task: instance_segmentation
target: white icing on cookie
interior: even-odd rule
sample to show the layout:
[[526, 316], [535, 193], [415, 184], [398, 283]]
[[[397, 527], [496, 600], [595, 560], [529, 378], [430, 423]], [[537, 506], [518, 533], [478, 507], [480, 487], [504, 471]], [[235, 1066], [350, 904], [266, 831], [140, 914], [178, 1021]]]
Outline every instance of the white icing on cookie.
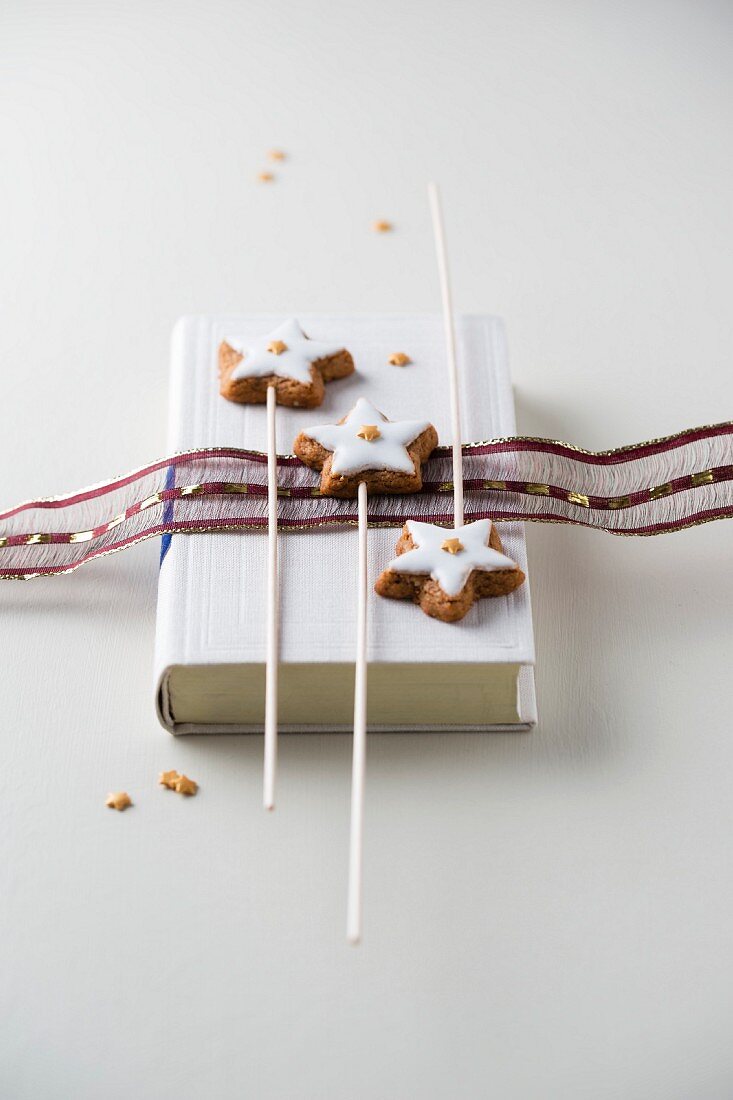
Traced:
[[[237, 365], [230, 376], [230, 380], [273, 375], [292, 379], [301, 383], [310, 384], [312, 380], [310, 367], [314, 361], [336, 355], [343, 350], [343, 345], [327, 343], [308, 339], [304, 334], [297, 320], [293, 318], [287, 321], [272, 332], [247, 345], [237, 338], [225, 338], [225, 342], [244, 357]], [[279, 341], [286, 346], [279, 354], [267, 349]]]
[[[305, 429], [305, 434], [329, 450], [333, 451], [331, 471], [335, 474], [354, 474], [369, 470], [384, 470], [410, 474], [415, 474], [414, 464], [406, 448], [431, 425], [426, 421], [389, 421], [367, 398], [360, 398], [343, 423], [323, 425]], [[364, 438], [359, 435], [363, 428], [377, 426], [379, 434], [376, 438]], [[374, 434], [368, 431], [364, 435]]]
[[[389, 562], [388, 569], [399, 573], [428, 574], [435, 579], [448, 597], [457, 596], [463, 589], [473, 569], [492, 571], [517, 568], [516, 563], [488, 545], [492, 521], [484, 519], [453, 529], [449, 529], [428, 523], [409, 520], [406, 525], [416, 547]], [[456, 538], [463, 547], [458, 553], [452, 553], [442, 547], [445, 542]]]

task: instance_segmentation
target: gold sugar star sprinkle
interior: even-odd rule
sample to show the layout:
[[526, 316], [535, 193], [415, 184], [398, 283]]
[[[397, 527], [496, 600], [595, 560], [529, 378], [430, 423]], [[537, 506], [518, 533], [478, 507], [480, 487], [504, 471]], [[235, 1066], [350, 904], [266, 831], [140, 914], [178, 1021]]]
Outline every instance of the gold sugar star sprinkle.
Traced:
[[169, 771], [164, 771], [159, 774], [159, 784], [162, 785], [171, 790], [175, 789], [175, 785], [180, 777], [179, 773], [175, 770], [171, 770]]
[[196, 794], [198, 789], [198, 785], [195, 781], [182, 774], [178, 778], [173, 788], [179, 793], [188, 796], [192, 796]]
[[263, 171], [259, 173], [257, 178], [260, 182], [267, 183], [274, 181], [274, 173], [267, 171]]
[[118, 811], [123, 811], [132, 805], [132, 801], [129, 795], [125, 792], [114, 792], [108, 794], [106, 801], [106, 806], [114, 809]]
[[440, 549], [454, 555], [459, 553], [464, 550], [464, 546], [458, 538], [450, 538], [443, 541]]
[[390, 232], [393, 228], [392, 223], [386, 220], [381, 220], [381, 219], [374, 222], [372, 227], [375, 232], [383, 233]]
[[281, 162], [286, 159], [286, 155], [283, 150], [277, 149], [272, 149], [267, 153], [269, 160], [277, 162]]
[[279, 355], [287, 350], [287, 344], [280, 340], [274, 340], [269, 343], [267, 347], [267, 351], [275, 355]]
[[376, 425], [362, 425], [356, 436], [367, 441], [373, 441], [377, 439], [381, 436], [381, 433]]
[[388, 361], [390, 365], [403, 366], [410, 364], [411, 360], [409, 356], [403, 352], [398, 352], [390, 355]]

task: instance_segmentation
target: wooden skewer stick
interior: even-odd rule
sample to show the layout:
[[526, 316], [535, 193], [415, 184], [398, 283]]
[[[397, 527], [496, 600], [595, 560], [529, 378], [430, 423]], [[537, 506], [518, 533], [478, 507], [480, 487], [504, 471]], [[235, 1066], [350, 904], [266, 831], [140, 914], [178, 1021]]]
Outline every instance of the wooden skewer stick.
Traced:
[[[362, 481], [358, 488], [358, 525], [357, 628], [354, 705], [352, 777], [347, 933], [347, 941], [353, 945], [361, 943], [362, 929], [363, 832], [367, 721], [367, 487]], [[454, 527], [462, 526], [464, 518], [460, 406], [451, 293], [439, 192], [437, 186], [432, 183], [428, 187], [439, 270], [449, 378], [453, 443], [452, 447], [454, 490]]]
[[272, 384], [267, 391], [267, 449], [268, 471], [268, 528], [266, 662], [264, 757], [263, 800], [265, 809], [272, 811], [275, 805], [274, 796], [277, 759], [279, 631], [278, 596], [278, 542], [277, 451], [276, 426], [276, 389]]
[[360, 944], [362, 933], [362, 889], [364, 794], [367, 726], [367, 595], [368, 587], [367, 564], [367, 486], [362, 481], [358, 488], [358, 565], [357, 588], [357, 627], [355, 673], [352, 778], [347, 929], [347, 940], [351, 945]]
[[454, 527], [462, 526], [464, 521], [462, 438], [460, 402], [456, 357], [454, 320], [450, 282], [439, 188], [436, 183], [428, 183], [428, 190], [439, 273], [449, 381], [451, 412], [453, 480], [454, 484]]

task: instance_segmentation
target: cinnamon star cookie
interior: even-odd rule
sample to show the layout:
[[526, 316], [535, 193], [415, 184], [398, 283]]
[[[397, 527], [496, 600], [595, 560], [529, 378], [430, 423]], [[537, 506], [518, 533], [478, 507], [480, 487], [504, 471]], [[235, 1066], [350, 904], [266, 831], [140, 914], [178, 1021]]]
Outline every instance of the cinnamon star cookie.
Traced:
[[465, 616], [477, 599], [506, 595], [518, 588], [525, 580], [525, 575], [515, 562], [504, 555], [500, 538], [491, 520], [483, 519], [452, 529], [417, 521], [407, 521], [396, 547], [397, 556], [378, 578], [374, 589], [379, 595], [390, 598], [414, 600], [426, 614], [446, 622], [457, 622]]
[[320, 492], [324, 495], [346, 498], [357, 497], [359, 482], [366, 482], [368, 494], [409, 493], [420, 491], [422, 484], [421, 466], [438, 444], [437, 432], [429, 421], [389, 421], [368, 399], [360, 398], [354, 408], [338, 423], [311, 427], [300, 433], [294, 443], [295, 454], [306, 465], [321, 472]]
[[269, 334], [247, 344], [233, 337], [224, 339], [219, 348], [220, 393], [230, 401], [246, 404], [266, 404], [268, 387], [275, 386], [277, 404], [294, 407], [315, 408], [323, 402], [326, 382], [345, 377], [355, 372], [351, 354], [339, 344], [312, 340], [305, 335], [296, 319], [290, 319]]

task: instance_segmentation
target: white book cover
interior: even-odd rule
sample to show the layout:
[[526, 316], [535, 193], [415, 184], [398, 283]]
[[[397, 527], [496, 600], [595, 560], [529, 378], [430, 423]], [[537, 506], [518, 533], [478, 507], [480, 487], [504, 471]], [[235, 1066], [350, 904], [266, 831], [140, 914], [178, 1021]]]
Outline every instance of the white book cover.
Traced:
[[[156, 675], [159, 717], [173, 733], [198, 732], [194, 727], [177, 725], [166, 704], [166, 675], [174, 665], [264, 664], [266, 637], [266, 531], [241, 533], [176, 535], [165, 542], [160, 571], [156, 648]], [[441, 315], [303, 315], [297, 318], [311, 338], [343, 344], [354, 355], [356, 374], [327, 385], [324, 404], [316, 410], [277, 409], [278, 452], [290, 454], [297, 432], [311, 424], [337, 421], [365, 394], [391, 419], [424, 418], [435, 424], [442, 444], [450, 445], [450, 413]], [[533, 673], [534, 652], [529, 586], [527, 582], [507, 598], [479, 600], [462, 622], [450, 625], [430, 618], [409, 602], [369, 597], [368, 663], [521, 664], [517, 728], [530, 728], [536, 720]], [[282, 532], [279, 539], [281, 640], [281, 663], [322, 664], [354, 661], [356, 625], [356, 531], [352, 528], [328, 528], [303, 532]], [[173, 331], [168, 452], [216, 445], [266, 450], [265, 406], [236, 405], [220, 396], [218, 386], [218, 347], [224, 338], [246, 342], [267, 333], [285, 319], [280, 314], [182, 317]], [[457, 316], [456, 332], [464, 442], [472, 442], [516, 434], [503, 322], [488, 315]], [[369, 529], [369, 575], [372, 583], [393, 556], [399, 528]], [[527, 572], [523, 524], [506, 522], [499, 527], [506, 553]], [[387, 359], [395, 351], [405, 351], [413, 361], [408, 367], [391, 366]], [[445, 722], [403, 728], [451, 728]]]

